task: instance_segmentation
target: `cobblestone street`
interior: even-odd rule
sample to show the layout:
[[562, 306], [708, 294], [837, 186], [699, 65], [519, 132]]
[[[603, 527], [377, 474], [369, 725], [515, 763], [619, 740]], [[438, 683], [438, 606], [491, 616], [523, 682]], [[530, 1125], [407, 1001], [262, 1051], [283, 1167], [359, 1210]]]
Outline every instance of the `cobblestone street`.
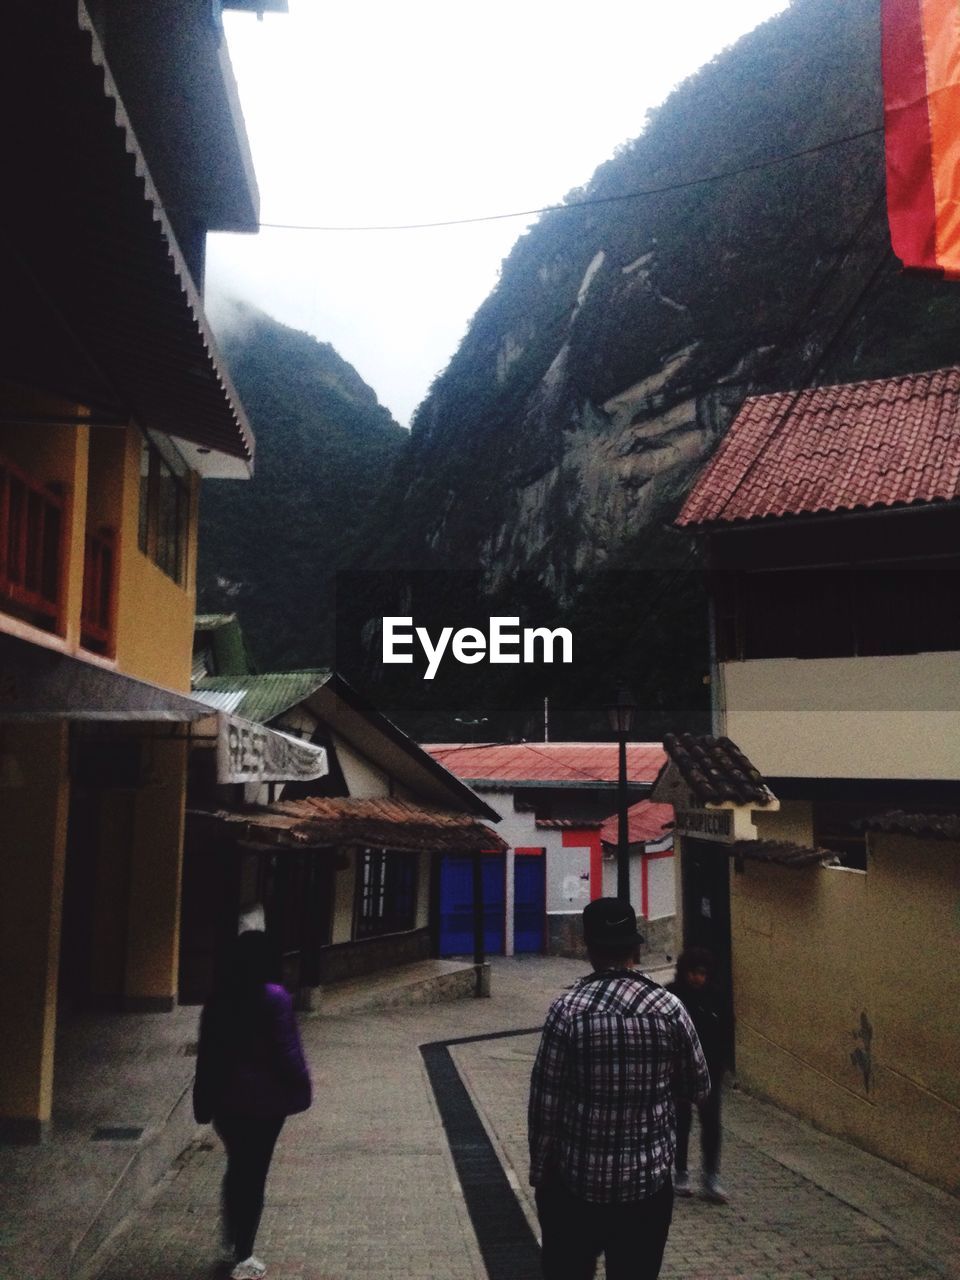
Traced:
[[[575, 962], [539, 959], [494, 962], [492, 999], [427, 1005], [398, 1012], [309, 1017], [302, 1023], [317, 1099], [311, 1112], [288, 1120], [275, 1157], [257, 1250], [276, 1280], [482, 1280], [486, 1273], [418, 1045], [537, 1025], [551, 997], [582, 971]], [[665, 1280], [785, 1280], [915, 1280], [959, 1274], [956, 1202], [869, 1156], [823, 1136], [733, 1090], [725, 1103], [723, 1180], [732, 1197], [729, 1206], [714, 1206], [697, 1198], [678, 1202], [662, 1274]], [[112, 1240], [83, 1280], [208, 1280], [227, 1272], [218, 1254], [217, 1209], [223, 1159], [219, 1143], [209, 1134], [186, 1151], [152, 1203]], [[537, 1037], [531, 1034], [454, 1046], [452, 1056], [534, 1229], [535, 1225], [526, 1174], [525, 1115], [527, 1088]]]

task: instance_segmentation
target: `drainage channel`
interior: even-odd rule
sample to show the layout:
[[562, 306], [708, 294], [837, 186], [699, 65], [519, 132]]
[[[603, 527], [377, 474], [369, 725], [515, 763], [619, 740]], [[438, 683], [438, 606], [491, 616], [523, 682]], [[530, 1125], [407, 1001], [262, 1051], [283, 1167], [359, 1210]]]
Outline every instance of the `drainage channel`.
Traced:
[[541, 1276], [539, 1247], [518, 1200], [450, 1054], [450, 1046], [539, 1033], [543, 1027], [533, 1027], [430, 1043], [420, 1047], [450, 1148], [467, 1207], [490, 1280], [538, 1280]]

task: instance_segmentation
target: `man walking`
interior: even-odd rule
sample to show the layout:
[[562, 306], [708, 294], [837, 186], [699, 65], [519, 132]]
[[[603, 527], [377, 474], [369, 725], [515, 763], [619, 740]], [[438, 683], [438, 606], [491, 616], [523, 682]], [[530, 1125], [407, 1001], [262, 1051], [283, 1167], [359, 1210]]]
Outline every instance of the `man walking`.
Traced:
[[592, 1280], [599, 1254], [605, 1255], [607, 1280], [657, 1280], [672, 1215], [675, 1113], [674, 1094], [698, 1103], [710, 1092], [709, 1074], [695, 1029], [681, 1002], [635, 968], [640, 938], [633, 909], [624, 901], [600, 898], [590, 903], [583, 912], [584, 938], [593, 972], [555, 1000], [550, 1008], [533, 1071], [528, 1115], [531, 1171], [542, 1234], [542, 1269], [545, 1280]]

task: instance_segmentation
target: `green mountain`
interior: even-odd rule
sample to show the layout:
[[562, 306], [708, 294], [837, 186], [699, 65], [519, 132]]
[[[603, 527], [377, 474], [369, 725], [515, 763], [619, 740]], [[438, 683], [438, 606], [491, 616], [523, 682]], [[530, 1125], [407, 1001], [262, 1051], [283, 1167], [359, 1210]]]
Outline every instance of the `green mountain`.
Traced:
[[220, 344], [258, 440], [254, 476], [250, 482], [207, 481], [201, 491], [198, 605], [204, 611], [236, 611], [240, 615], [248, 645], [260, 670], [315, 665], [330, 655], [333, 643], [334, 574], [349, 560], [364, 525], [382, 495], [390, 469], [408, 441], [408, 434], [378, 402], [374, 392], [332, 346], [285, 326], [245, 303], [215, 308]]
[[[933, 367], [960, 359], [960, 285], [905, 275], [890, 253], [884, 199], [879, 0], [794, 0], [792, 5], [699, 70], [651, 114], [641, 135], [598, 168], [588, 184], [521, 236], [504, 264], [498, 285], [474, 317], [464, 341], [414, 416], [411, 439], [383, 501], [363, 535], [364, 564], [385, 569], [380, 598], [372, 591], [345, 626], [341, 649], [348, 655], [391, 599], [429, 617], [436, 592], [424, 570], [465, 572], [463, 597], [483, 595], [481, 614], [516, 596], [520, 579], [537, 584], [530, 607], [576, 624], [580, 654], [576, 671], [521, 673], [484, 691], [490, 733], [537, 729], [541, 693], [552, 692], [565, 732], [601, 732], [594, 710], [616, 671], [639, 688], [647, 733], [706, 716], [706, 652], [689, 632], [707, 627], [697, 549], [669, 527], [678, 506], [747, 394]], [[368, 659], [368, 675], [414, 719], [448, 720], [479, 685], [478, 668], [452, 672], [449, 693], [417, 686], [409, 670], [378, 670]]]
[[[960, 285], [904, 274], [890, 253], [884, 199], [879, 0], [795, 0], [792, 5], [699, 70], [650, 115], [640, 136], [600, 166], [586, 185], [519, 238], [459, 348], [417, 411], [407, 445], [385, 417], [364, 430], [336, 428], [335, 471], [319, 444], [314, 392], [333, 395], [313, 366], [319, 344], [275, 326], [239, 349], [226, 344], [259, 435], [258, 477], [253, 486], [230, 485], [231, 519], [211, 538], [211, 520], [204, 521], [204, 565], [242, 587], [245, 625], [270, 653], [287, 648], [302, 665], [331, 660], [406, 728], [426, 738], [537, 736], [547, 696], [554, 736], [604, 736], [603, 704], [620, 678], [633, 685], [640, 704], [639, 736], [708, 725], [706, 593], [696, 544], [670, 527], [674, 514], [747, 394], [935, 367], [960, 360]], [[576, 637], [574, 667], [462, 666], [448, 659], [434, 682], [422, 680], [423, 664], [384, 667], [380, 661], [378, 618], [405, 614], [431, 629], [485, 624], [491, 613], [519, 616], [524, 625], [568, 625]], [[335, 654], [325, 625], [331, 563], [346, 567], [337, 590]], [[366, 451], [377, 429], [390, 446]]]

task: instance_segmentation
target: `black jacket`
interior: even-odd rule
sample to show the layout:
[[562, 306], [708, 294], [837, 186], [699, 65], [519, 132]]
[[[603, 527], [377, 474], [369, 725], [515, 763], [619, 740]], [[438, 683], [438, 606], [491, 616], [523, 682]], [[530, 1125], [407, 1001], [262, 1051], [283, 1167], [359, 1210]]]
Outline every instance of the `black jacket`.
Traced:
[[717, 1082], [730, 1061], [731, 1025], [726, 1003], [720, 993], [709, 986], [702, 988], [694, 988], [675, 980], [665, 988], [680, 999], [687, 1010], [698, 1034], [712, 1078]]

